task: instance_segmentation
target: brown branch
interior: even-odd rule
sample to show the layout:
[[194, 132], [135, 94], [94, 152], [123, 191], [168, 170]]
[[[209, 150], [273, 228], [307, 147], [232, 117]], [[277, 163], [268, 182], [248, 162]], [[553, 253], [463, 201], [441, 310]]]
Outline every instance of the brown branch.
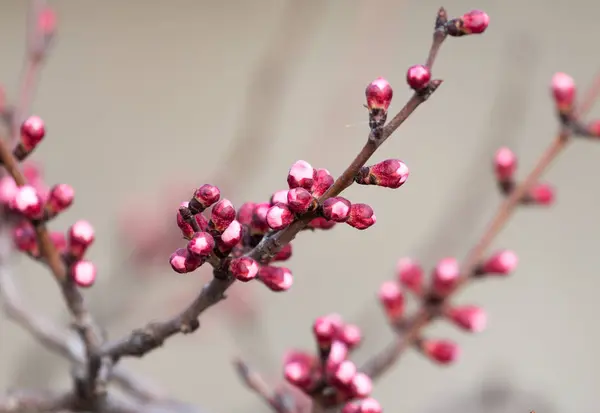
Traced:
[[[223, 299], [225, 291], [234, 283], [235, 279], [226, 269], [217, 268], [213, 279], [205, 285], [193, 302], [181, 313], [167, 321], [150, 323], [143, 328], [134, 330], [127, 336], [119, 340], [103, 345], [100, 354], [110, 356], [116, 360], [124, 356], [133, 356], [140, 357], [163, 344], [166, 339], [180, 332], [186, 334], [195, 331], [199, 326], [198, 318], [203, 312]], [[415, 93], [398, 113], [383, 128], [374, 130], [369, 134], [367, 141], [360, 152], [324, 195], [319, 198], [319, 202], [338, 195], [352, 184], [355, 176], [376, 151], [441, 84], [441, 80], [434, 80], [428, 89], [428, 93]], [[293, 240], [298, 233], [315, 217], [309, 213], [307, 216], [294, 222], [283, 230], [267, 234], [256, 247], [246, 255], [260, 262], [268, 262], [284, 246]], [[445, 37], [441, 38], [435, 34], [431, 49], [438, 48]], [[442, 7], [439, 13], [446, 13]]]
[[[472, 280], [478, 266], [484, 257], [485, 252], [507, 223], [524, 197], [533, 185], [537, 183], [543, 174], [562, 151], [570, 141], [571, 136], [569, 131], [561, 130], [540, 157], [533, 168], [526, 177], [510, 194], [498, 208], [490, 223], [478, 241], [468, 254], [462, 266], [461, 275], [453, 294]], [[395, 341], [373, 357], [360, 369], [373, 378], [377, 378], [387, 371], [402, 354], [409, 347], [419, 338], [422, 329], [439, 316], [438, 307], [426, 305], [422, 307], [408, 322]], [[578, 112], [578, 116], [586, 113], [600, 93], [600, 74], [586, 94]]]
[[259, 373], [248, 365], [241, 359], [234, 360], [234, 365], [239, 376], [244, 384], [262, 399], [277, 413], [291, 413], [285, 404], [281, 403], [281, 399], [276, 392], [265, 381]]

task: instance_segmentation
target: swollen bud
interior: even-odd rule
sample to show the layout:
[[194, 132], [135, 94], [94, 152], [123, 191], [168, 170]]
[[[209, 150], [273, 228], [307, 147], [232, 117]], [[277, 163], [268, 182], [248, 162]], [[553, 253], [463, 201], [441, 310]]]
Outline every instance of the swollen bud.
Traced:
[[432, 291], [439, 296], [444, 296], [450, 293], [456, 286], [460, 277], [460, 268], [457, 260], [453, 258], [444, 258], [436, 266], [433, 272], [432, 281]]
[[466, 306], [454, 307], [447, 310], [447, 317], [455, 324], [466, 331], [473, 332], [481, 332], [487, 327], [487, 316], [484, 310], [479, 307], [471, 305], [467, 305]]
[[431, 79], [431, 73], [428, 67], [421, 65], [414, 65], [409, 68], [407, 72], [406, 79], [408, 84], [413, 90], [418, 91], [425, 89], [428, 86]]
[[479, 275], [507, 275], [511, 273], [516, 269], [518, 262], [518, 257], [516, 253], [510, 250], [503, 250], [495, 253], [486, 260], [479, 267], [475, 273]]
[[257, 262], [253, 259], [249, 257], [240, 257], [232, 260], [229, 266], [229, 270], [238, 280], [243, 282], [247, 282], [253, 279], [257, 276], [259, 270], [259, 266]]
[[419, 349], [430, 359], [440, 364], [450, 364], [456, 361], [460, 355], [460, 348], [453, 342], [446, 340], [426, 340], [419, 341]]
[[448, 35], [456, 37], [473, 34], [480, 34], [484, 32], [489, 25], [489, 17], [485, 12], [478, 10], [472, 10], [459, 18], [453, 19], [447, 23]]
[[552, 94], [559, 113], [565, 115], [571, 113], [574, 106], [576, 91], [575, 83], [572, 77], [565, 73], [559, 72], [552, 77], [551, 86]]
[[376, 217], [373, 210], [369, 205], [360, 203], [358, 204], [352, 204], [350, 208], [349, 219], [345, 222], [350, 226], [360, 230], [366, 229], [370, 227], [376, 223]]
[[93, 285], [95, 281], [97, 271], [96, 267], [91, 261], [82, 260], [78, 261], [72, 265], [70, 270], [71, 276], [74, 281], [78, 286], [83, 287], [89, 287]]
[[399, 160], [395, 159], [389, 159], [374, 165], [362, 167], [355, 178], [355, 182], [362, 185], [375, 185], [388, 188], [398, 188], [405, 183], [409, 176], [409, 170], [406, 164]]
[[267, 287], [273, 291], [278, 292], [285, 291], [291, 288], [293, 284], [293, 277], [291, 271], [287, 268], [283, 267], [267, 266], [262, 266], [259, 270], [257, 276]]
[[347, 221], [350, 215], [351, 205], [350, 201], [342, 197], [335, 197], [326, 199], [322, 206], [322, 211], [323, 217], [329, 220], [336, 222], [343, 222]]
[[307, 161], [299, 160], [292, 165], [288, 173], [287, 181], [290, 189], [301, 187], [309, 191], [312, 189], [316, 176], [316, 172], [313, 168]]
[[391, 103], [393, 95], [393, 91], [388, 81], [382, 77], [379, 77], [368, 85], [365, 91], [367, 106], [370, 111], [377, 109], [387, 111]]

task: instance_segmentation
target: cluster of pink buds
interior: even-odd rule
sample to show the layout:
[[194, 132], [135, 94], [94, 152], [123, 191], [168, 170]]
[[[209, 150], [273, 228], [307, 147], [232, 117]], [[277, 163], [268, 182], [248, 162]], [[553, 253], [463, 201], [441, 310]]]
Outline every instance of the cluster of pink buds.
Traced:
[[[508, 147], [502, 147], [495, 153], [493, 161], [494, 170], [498, 186], [503, 194], [507, 196], [511, 194], [517, 184], [515, 177], [517, 169], [517, 157]], [[530, 188], [528, 192], [520, 202], [524, 204], [547, 206], [551, 205], [554, 201], [555, 197], [553, 187], [546, 183], [536, 183]]]
[[[445, 258], [439, 261], [432, 271], [429, 285], [425, 285], [424, 271], [416, 261], [408, 258], [403, 258], [398, 261], [396, 270], [397, 280], [387, 281], [380, 286], [378, 298], [390, 325], [396, 331], [401, 332], [406, 326], [407, 320], [405, 312], [406, 308], [406, 300], [405, 291], [409, 292], [415, 298], [421, 301], [421, 306], [434, 308], [434, 313], [444, 317], [458, 327], [469, 332], [479, 332], [485, 330], [487, 319], [484, 309], [471, 305], [454, 306], [447, 302], [451, 295], [463, 279], [458, 261], [453, 258]], [[419, 338], [414, 344], [417, 349], [428, 358], [440, 364], [449, 364], [453, 362], [459, 357], [460, 353], [458, 346], [449, 340]], [[488, 276], [506, 276], [515, 270], [518, 260], [514, 252], [507, 250], [497, 251], [477, 267], [475, 273], [469, 275], [475, 277]]]
[[327, 405], [346, 403], [352, 403], [347, 408], [357, 412], [376, 412], [382, 410], [370, 410], [377, 402], [369, 398], [372, 390], [372, 381], [366, 374], [358, 371], [354, 363], [348, 358], [352, 351], [361, 343], [361, 331], [357, 326], [345, 323], [339, 315], [331, 314], [317, 319], [312, 327], [318, 348], [318, 355], [300, 351], [292, 351], [287, 354], [284, 360], [284, 375], [287, 381], [312, 397], [320, 400]]

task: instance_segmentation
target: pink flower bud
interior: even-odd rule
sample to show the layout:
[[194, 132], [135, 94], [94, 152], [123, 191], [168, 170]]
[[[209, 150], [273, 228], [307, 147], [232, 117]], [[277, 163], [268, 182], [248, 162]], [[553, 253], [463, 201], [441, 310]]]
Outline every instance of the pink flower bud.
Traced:
[[313, 196], [318, 198], [324, 194], [334, 183], [334, 179], [330, 173], [327, 169], [316, 169], [316, 175], [315, 180], [312, 191]]
[[333, 340], [337, 333], [336, 327], [330, 318], [326, 316], [315, 319], [313, 326], [313, 332], [315, 336], [316, 340], [318, 344], [321, 349], [329, 349]]
[[548, 184], [541, 184], [541, 183], [533, 186], [530, 190], [526, 202], [544, 206], [548, 206], [553, 204], [555, 198], [554, 193], [554, 189]]
[[190, 207], [195, 207], [196, 211], [193, 212], [200, 212], [214, 204], [220, 199], [220, 191], [218, 187], [208, 184], [203, 185], [194, 192], [193, 200], [195, 205], [190, 205]]
[[253, 233], [259, 234], [263, 234], [267, 232], [269, 228], [267, 221], [267, 214], [270, 208], [270, 203], [260, 203], [255, 206], [253, 213], [251, 224], [251, 229]]
[[409, 258], [402, 258], [397, 261], [396, 271], [399, 282], [409, 290], [416, 294], [421, 294], [423, 286], [423, 271], [420, 265], [415, 261]]
[[89, 247], [95, 240], [95, 232], [93, 226], [87, 221], [83, 220], [79, 220], [71, 226], [68, 233], [69, 253], [76, 258], [81, 258]]
[[290, 289], [293, 284], [293, 277], [291, 271], [287, 268], [283, 267], [267, 266], [262, 266], [258, 272], [258, 277], [267, 287], [273, 291], [277, 292], [286, 291]]
[[350, 210], [349, 217], [346, 223], [352, 227], [361, 230], [367, 229], [376, 223], [376, 217], [373, 210], [369, 205], [360, 203], [358, 204], [352, 204]]
[[383, 411], [382, 407], [378, 401], [372, 398], [369, 398], [362, 400], [359, 405], [360, 407], [359, 413], [382, 413]]
[[518, 257], [516, 253], [510, 250], [503, 250], [493, 254], [478, 268], [477, 273], [480, 274], [503, 275], [507, 275], [511, 273], [516, 269], [518, 262]]
[[41, 142], [45, 135], [45, 125], [42, 119], [37, 116], [31, 116], [25, 120], [21, 126], [20, 133], [21, 131], [21, 143], [26, 151], [29, 152], [31, 151]]
[[39, 252], [35, 230], [29, 222], [23, 222], [23, 223], [15, 227], [13, 231], [13, 241], [15, 245], [18, 250], [23, 252], [28, 253], [35, 257], [39, 255]]
[[191, 240], [187, 243], [187, 250], [191, 255], [204, 258], [209, 256], [212, 252], [215, 245], [215, 242], [213, 238], [209, 233], [205, 232], [198, 232], [200, 233], [195, 233]]
[[358, 403], [356, 402], [352, 402], [345, 404], [342, 409], [341, 413], [360, 413], [360, 407]]
[[387, 80], [381, 77], [379, 77], [368, 85], [365, 91], [368, 110], [379, 109], [387, 111], [390, 105], [393, 95], [393, 90]]
[[67, 240], [65, 234], [62, 232], [58, 232], [54, 231], [49, 233], [49, 235], [52, 242], [54, 246], [60, 254], [63, 254], [67, 249]]
[[281, 190], [274, 192], [270, 199], [271, 206], [272, 205], [274, 205], [278, 203], [285, 204], [287, 204], [289, 190]]
[[421, 350], [427, 357], [436, 362], [442, 364], [449, 364], [457, 360], [460, 355], [460, 348], [454, 343], [447, 340], [423, 340], [420, 344]]
[[205, 262], [198, 256], [194, 256], [189, 253], [187, 249], [179, 248], [170, 256], [169, 261], [171, 266], [174, 271], [181, 274], [191, 272], [195, 270], [201, 266]]
[[485, 12], [478, 10], [473, 10], [461, 16], [462, 24], [462, 30], [463, 34], [480, 34], [484, 32], [487, 28], [489, 24], [489, 16]]
[[433, 273], [432, 285], [432, 289], [434, 293], [440, 296], [444, 296], [451, 292], [455, 288], [460, 276], [460, 268], [457, 260], [453, 258], [444, 258], [436, 266]]
[[332, 372], [331, 377], [331, 381], [334, 386], [344, 389], [346, 389], [349, 387], [357, 372], [356, 364], [349, 360], [345, 360], [338, 365], [336, 369]]
[[404, 314], [405, 303], [404, 296], [398, 284], [392, 281], [387, 281], [382, 284], [379, 290], [379, 299], [389, 320], [393, 322], [400, 320]]
[[374, 165], [362, 167], [355, 178], [355, 182], [362, 185], [375, 185], [383, 187], [396, 189], [403, 185], [409, 177], [409, 170], [406, 164], [399, 160], [395, 159], [389, 159]]
[[0, 180], [0, 203], [4, 205], [10, 205], [13, 201], [18, 191], [18, 187], [15, 182], [13, 178], [9, 176], [3, 176]]
[[494, 157], [494, 168], [496, 176], [499, 181], [507, 181], [512, 179], [516, 171], [517, 165], [517, 157], [510, 149], [506, 147], [501, 147], [496, 153]]
[[574, 104], [576, 92], [576, 86], [572, 77], [565, 73], [559, 72], [552, 77], [551, 84], [551, 88], [555, 103], [559, 110], [560, 111], [570, 111]]
[[11, 203], [11, 208], [22, 214], [25, 217], [32, 220], [41, 218], [43, 214], [43, 205], [42, 200], [34, 187], [29, 185], [25, 185], [18, 188], [18, 189]]
[[316, 201], [312, 194], [307, 190], [303, 188], [298, 187], [290, 190], [287, 195], [287, 203], [290, 210], [295, 213], [302, 214], [315, 207], [316, 205]]
[[360, 398], [366, 398], [371, 394], [373, 387], [372, 381], [370, 377], [363, 373], [359, 373], [354, 376], [350, 385], [350, 389], [353, 397]]
[[[177, 211], [177, 224], [180, 229], [182, 234], [184, 238], [190, 240], [193, 236], [195, 232], [192, 226], [184, 220], [181, 214], [180, 208], [182, 207], [188, 208], [189, 204], [188, 202], [184, 202], [180, 204], [180, 207]], [[195, 214], [194, 218], [200, 230], [203, 231], [207, 230], [208, 226], [208, 220], [204, 216], [200, 214]]]
[[230, 272], [240, 281], [247, 282], [255, 278], [258, 273], [259, 267], [258, 263], [253, 259], [249, 257], [244, 256], [232, 260], [229, 267]]
[[89, 287], [93, 285], [95, 281], [96, 277], [97, 270], [95, 265], [91, 262], [86, 260], [80, 260], [73, 264], [71, 268], [71, 276], [75, 283], [80, 287]]
[[253, 211], [256, 206], [256, 204], [252, 202], [247, 202], [243, 204], [242, 204], [238, 210], [237, 215], [237, 220], [243, 225], [250, 225], [252, 220]]
[[481, 332], [487, 327], [487, 316], [484, 310], [479, 307], [470, 305], [465, 306], [455, 307], [448, 309], [448, 316], [456, 325], [469, 332]]
[[329, 351], [328, 357], [326, 363], [326, 368], [327, 372], [331, 374], [335, 372], [340, 364], [345, 361], [348, 355], [349, 350], [347, 346], [343, 342], [339, 340], [334, 340], [331, 344]]
[[273, 259], [272, 262], [283, 261], [285, 261], [289, 259], [292, 255], [292, 244], [286, 244], [285, 246], [280, 249]]
[[225, 252], [230, 251], [234, 247], [241, 241], [243, 234], [243, 230], [241, 225], [238, 220], [234, 220], [225, 230], [221, 235], [217, 243], [218, 247], [221, 252]]
[[431, 79], [431, 73], [428, 67], [421, 65], [414, 65], [409, 68], [407, 72], [406, 79], [408, 84], [413, 90], [418, 91], [422, 90], [428, 86]]
[[293, 164], [289, 171], [287, 179], [288, 184], [290, 189], [300, 187], [310, 191], [312, 189], [316, 176], [316, 172], [313, 168], [307, 161], [299, 160]]
[[294, 214], [290, 210], [285, 204], [276, 204], [269, 209], [266, 216], [267, 222], [270, 228], [276, 230], [280, 230], [290, 225], [294, 220]]
[[289, 383], [302, 389], [306, 389], [310, 387], [313, 381], [311, 375], [310, 366], [298, 361], [295, 361], [284, 364], [284, 377]]
[[331, 221], [321, 217], [319, 217], [314, 219], [309, 223], [309, 227], [315, 229], [327, 230], [332, 228], [336, 225], [336, 221]]
[[323, 202], [322, 209], [323, 217], [329, 220], [336, 222], [343, 222], [347, 221], [350, 215], [350, 211], [351, 205], [350, 201], [342, 197], [332, 197], [334, 198], [329, 198]]
[[355, 349], [361, 342], [362, 338], [362, 334], [360, 329], [358, 326], [351, 324], [347, 324], [342, 327], [337, 336], [339, 340], [343, 342], [350, 350]]
[[224, 199], [220, 199], [213, 207], [211, 211], [211, 218], [209, 224], [210, 229], [220, 234], [232, 223], [236, 216], [236, 211], [233, 205], [230, 200]]
[[47, 209], [54, 214], [59, 213], [65, 210], [73, 203], [74, 197], [74, 189], [70, 185], [66, 184], [58, 184], [53, 187], [50, 191], [48, 199], [46, 205]]

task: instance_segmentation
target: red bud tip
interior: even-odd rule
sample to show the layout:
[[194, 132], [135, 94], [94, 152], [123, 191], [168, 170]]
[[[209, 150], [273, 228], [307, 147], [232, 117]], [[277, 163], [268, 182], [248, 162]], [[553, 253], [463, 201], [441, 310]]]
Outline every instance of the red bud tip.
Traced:
[[378, 401], [372, 398], [369, 398], [362, 400], [359, 405], [360, 408], [359, 413], [382, 413], [383, 411], [382, 407]]
[[337, 222], [343, 222], [347, 221], [350, 215], [351, 203], [346, 199], [342, 197], [334, 197], [326, 199], [322, 206], [322, 212], [325, 219]]
[[74, 189], [70, 185], [66, 184], [58, 184], [51, 189], [47, 203], [47, 208], [51, 211], [55, 213], [61, 212], [65, 210], [73, 203], [74, 197]]
[[554, 99], [557, 106], [560, 111], [570, 111], [574, 104], [576, 92], [576, 87], [573, 78], [566, 73], [558, 72], [552, 77], [551, 84], [551, 88]]
[[337, 340], [334, 340], [331, 345], [326, 363], [326, 370], [331, 374], [335, 372], [340, 364], [345, 361], [348, 355], [349, 351], [348, 347], [341, 341]]
[[357, 347], [360, 343], [362, 339], [362, 334], [360, 329], [358, 326], [351, 324], [345, 324], [342, 328], [338, 335], [339, 340], [341, 340], [349, 349], [353, 349]]
[[496, 153], [494, 157], [494, 168], [496, 176], [499, 181], [507, 181], [512, 179], [516, 171], [517, 167], [517, 157], [510, 149], [506, 147], [501, 147]]
[[508, 250], [503, 250], [494, 254], [485, 261], [478, 271], [478, 273], [484, 274], [507, 275], [511, 273], [516, 269], [518, 262], [518, 257], [515, 252]]
[[478, 10], [473, 10], [461, 16], [462, 24], [462, 30], [464, 34], [480, 34], [484, 32], [489, 25], [489, 16], [485, 12]]
[[454, 362], [460, 357], [460, 349], [455, 343], [445, 340], [424, 340], [421, 344], [421, 349], [426, 356], [437, 363], [444, 364], [449, 364]]
[[389, 320], [393, 322], [401, 319], [404, 313], [404, 297], [398, 284], [392, 281], [387, 281], [382, 284], [379, 290], [379, 299]]
[[95, 240], [95, 232], [93, 226], [87, 221], [83, 220], [79, 220], [70, 227], [68, 234], [69, 252], [75, 257], [81, 257], [87, 249]]
[[313, 332], [317, 341], [318, 345], [322, 348], [329, 348], [333, 340], [337, 333], [336, 327], [330, 318], [326, 316], [317, 318], [313, 324]]
[[224, 199], [220, 199], [213, 207], [211, 211], [210, 228], [221, 234], [234, 220], [236, 215], [236, 211], [233, 205], [230, 200]]
[[288, 268], [282, 267], [268, 266], [264, 266], [259, 269], [258, 273], [258, 277], [267, 287], [273, 291], [277, 292], [286, 291], [292, 287], [293, 283], [293, 277], [291, 272]]
[[218, 241], [218, 246], [222, 252], [228, 251], [232, 249], [241, 241], [243, 234], [243, 229], [239, 221], [235, 220], [234, 219], [221, 235]]
[[305, 389], [310, 386], [312, 382], [311, 372], [309, 366], [303, 363], [296, 361], [292, 362], [284, 364], [284, 376], [287, 381], [291, 384], [301, 388]]
[[290, 190], [287, 195], [287, 203], [290, 210], [295, 213], [302, 214], [306, 212], [310, 209], [315, 205], [316, 201], [312, 194], [307, 190], [303, 188], [298, 187]]
[[383, 111], [387, 111], [390, 105], [393, 95], [393, 91], [391, 86], [386, 79], [379, 77], [368, 85], [365, 92], [368, 110], [378, 109], [382, 109]]
[[548, 206], [552, 205], [555, 199], [554, 190], [551, 185], [545, 184], [536, 184], [529, 192], [530, 202], [537, 204], [537, 205]]
[[202, 265], [204, 261], [200, 257], [191, 255], [187, 249], [179, 248], [170, 256], [169, 261], [171, 266], [174, 271], [181, 274], [191, 272], [195, 270]]
[[97, 272], [96, 267], [91, 261], [81, 260], [72, 265], [71, 270], [71, 275], [74, 281], [78, 286], [83, 287], [89, 287], [93, 285], [95, 281]]
[[288, 184], [290, 189], [301, 187], [309, 191], [312, 189], [316, 176], [316, 172], [313, 168], [307, 161], [299, 160], [293, 164], [289, 171], [287, 179]]
[[487, 325], [487, 316], [484, 310], [476, 306], [468, 305], [452, 308], [450, 308], [448, 316], [456, 325], [467, 331], [476, 333], [484, 330]]
[[422, 292], [423, 284], [423, 271], [420, 265], [415, 261], [409, 258], [402, 258], [397, 261], [396, 270], [398, 280], [404, 287], [416, 294], [420, 294]]
[[352, 204], [350, 210], [349, 217], [346, 223], [351, 226], [357, 229], [362, 230], [366, 229], [370, 227], [376, 223], [376, 217], [373, 210], [369, 205], [360, 203], [358, 204]]
[[414, 65], [409, 68], [407, 72], [406, 79], [408, 84], [413, 90], [418, 91], [422, 90], [428, 86], [431, 79], [431, 73], [428, 67], [421, 65]]
[[285, 204], [276, 204], [269, 209], [266, 217], [267, 223], [270, 228], [274, 230], [279, 230], [283, 229], [291, 224], [294, 220], [294, 214], [290, 210]]
[[322, 196], [334, 183], [334, 179], [330, 173], [327, 169], [316, 169], [316, 173], [315, 180], [312, 191], [313, 196], [318, 197]]
[[279, 203], [283, 204], [287, 204], [288, 194], [289, 190], [280, 190], [273, 193], [273, 194], [270, 199], [271, 206]]
[[200, 206], [202, 210], [207, 208], [219, 201], [220, 197], [220, 191], [218, 187], [208, 184], [203, 185], [194, 192], [194, 199]]
[[235, 259], [231, 261], [229, 268], [230, 272], [240, 281], [247, 282], [255, 278], [258, 273], [259, 267], [257, 262], [253, 259], [249, 257], [241, 257]]
[[40, 117], [36, 116], [31, 116], [22, 123], [21, 128], [21, 141], [24, 147], [27, 151], [31, 151], [41, 142], [45, 135], [45, 125], [43, 121]]
[[355, 178], [355, 182], [362, 185], [375, 185], [388, 188], [396, 189], [403, 185], [409, 177], [409, 168], [401, 161], [397, 159], [389, 159], [374, 165], [362, 167]]
[[447, 294], [453, 290], [460, 277], [460, 268], [457, 260], [453, 258], [445, 258], [438, 263], [435, 268], [433, 273], [432, 288], [434, 293], [442, 296]]
[[215, 242], [213, 238], [209, 233], [203, 232], [199, 232], [194, 235], [187, 245], [187, 250], [191, 255], [204, 258], [209, 256], [212, 252], [215, 245]]
[[370, 377], [363, 373], [358, 372], [353, 378], [351, 384], [351, 390], [354, 397], [361, 398], [366, 398], [371, 394], [373, 387], [372, 381]]
[[18, 188], [16, 193], [11, 203], [11, 208], [18, 212], [28, 219], [38, 219], [42, 217], [43, 213], [43, 203], [41, 197], [33, 186], [25, 185]]
[[346, 360], [340, 363], [332, 374], [331, 381], [332, 379], [333, 384], [344, 389], [348, 388], [357, 373], [357, 369], [355, 364], [351, 360]]

